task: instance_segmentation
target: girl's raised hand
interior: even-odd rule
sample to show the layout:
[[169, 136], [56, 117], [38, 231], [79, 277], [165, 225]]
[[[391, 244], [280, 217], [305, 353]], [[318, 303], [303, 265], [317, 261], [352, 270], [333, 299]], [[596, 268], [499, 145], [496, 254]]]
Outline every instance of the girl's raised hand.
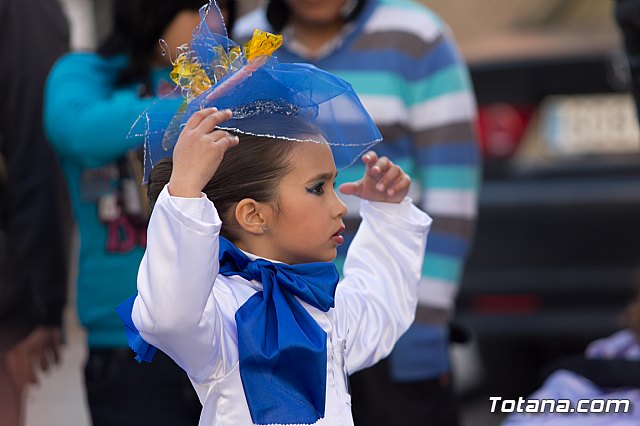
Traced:
[[169, 191], [172, 196], [191, 198], [200, 197], [201, 191], [212, 178], [220, 164], [227, 149], [238, 144], [239, 140], [237, 136], [232, 135], [226, 131], [214, 130], [217, 125], [231, 118], [232, 114], [231, 110], [225, 110], [219, 111], [215, 108], [208, 108], [196, 112], [190, 117], [180, 135], [173, 152], [173, 169], [169, 184]]
[[349, 195], [355, 195], [363, 199], [371, 201], [378, 201], [398, 203], [402, 201], [408, 192], [411, 181], [410, 177], [397, 165], [392, 162], [386, 157], [378, 158], [377, 154], [373, 151], [369, 151], [361, 158], [366, 166], [366, 171], [362, 179], [356, 182], [350, 182], [342, 184], [339, 189], [343, 193]]

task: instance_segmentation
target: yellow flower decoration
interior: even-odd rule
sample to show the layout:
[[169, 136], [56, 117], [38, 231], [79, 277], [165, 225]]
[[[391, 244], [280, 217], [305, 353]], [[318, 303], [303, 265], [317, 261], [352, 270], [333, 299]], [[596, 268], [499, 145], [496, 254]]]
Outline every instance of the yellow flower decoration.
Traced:
[[187, 90], [187, 102], [209, 89], [212, 85], [210, 80], [200, 65], [188, 59], [185, 54], [181, 54], [175, 61], [173, 69], [170, 74], [170, 78], [180, 87]]
[[271, 54], [281, 46], [283, 40], [281, 35], [277, 35], [255, 29], [251, 39], [244, 46], [244, 61], [241, 48], [237, 46], [227, 51], [220, 45], [213, 47], [215, 58], [209, 66], [214, 72], [209, 77], [200, 64], [191, 60], [185, 51], [179, 55], [174, 64], [170, 77], [182, 90], [188, 103], [209, 89], [224, 77], [239, 70], [250, 63], [254, 69], [262, 65]]
[[214, 76], [217, 82], [229, 73], [237, 71], [243, 64], [241, 60], [242, 51], [238, 45], [230, 49], [228, 53], [225, 50], [221, 45], [217, 45], [213, 49], [216, 54], [216, 59], [213, 64]]
[[251, 39], [244, 46], [245, 58], [249, 61], [260, 56], [269, 56], [282, 45], [283, 40], [282, 35], [277, 35], [255, 29]]

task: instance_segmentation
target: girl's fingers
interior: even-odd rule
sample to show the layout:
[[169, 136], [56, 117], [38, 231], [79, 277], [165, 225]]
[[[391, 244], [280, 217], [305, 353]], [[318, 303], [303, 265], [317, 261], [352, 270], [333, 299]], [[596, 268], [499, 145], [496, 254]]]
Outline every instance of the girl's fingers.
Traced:
[[220, 111], [216, 111], [208, 115], [201, 120], [195, 129], [204, 133], [210, 133], [214, 131], [216, 126], [221, 123], [231, 118], [232, 114], [231, 110], [227, 109]]
[[228, 132], [223, 130], [215, 130], [207, 135], [208, 139], [214, 142], [216, 142], [226, 137], [232, 135]]
[[403, 172], [387, 189], [387, 194], [391, 196], [395, 194], [400, 193], [407, 191], [411, 183], [411, 178]]
[[341, 184], [338, 189], [342, 193], [346, 195], [356, 195], [360, 192], [359, 191], [361, 185], [361, 181], [357, 182], [349, 182]]
[[367, 153], [363, 155], [362, 159], [366, 166], [367, 166], [367, 170], [368, 170], [375, 164], [378, 159], [377, 153], [373, 151], [368, 151]]
[[374, 151], [368, 151], [367, 153], [363, 155], [363, 161], [367, 164], [377, 161], [378, 157], [376, 152]]
[[213, 107], [212, 108], [208, 108], [200, 110], [196, 112], [190, 117], [185, 125], [185, 129], [190, 129], [188, 130], [194, 129], [207, 117], [217, 112], [217, 108]]
[[386, 157], [380, 157], [371, 167], [371, 171], [374, 176], [378, 179], [387, 172], [392, 165], [391, 161]]
[[214, 141], [215, 144], [221, 147], [225, 151], [233, 146], [237, 145], [239, 143], [239, 139], [238, 136], [227, 134], [227, 135], [221, 138]]
[[209, 137], [212, 143], [219, 146], [225, 150], [237, 144], [239, 140], [238, 136], [233, 135], [227, 131], [217, 130], [209, 134]]
[[379, 158], [376, 164], [377, 168], [378, 166], [382, 172], [385, 172], [389, 170], [393, 164], [389, 159], [388, 157], [382, 157], [380, 158]]
[[375, 201], [400, 202], [407, 193], [411, 182], [410, 178], [402, 169], [386, 157], [378, 157], [377, 153], [373, 151], [369, 151], [361, 157], [366, 167], [364, 178], [357, 182], [345, 183], [338, 188], [340, 192], [347, 195], [355, 195], [365, 199]]
[[380, 191], [384, 191], [385, 189], [389, 188], [392, 183], [403, 173], [401, 169], [397, 166], [390, 164], [386, 172], [381, 172], [383, 173], [381, 177], [376, 185], [376, 189]]

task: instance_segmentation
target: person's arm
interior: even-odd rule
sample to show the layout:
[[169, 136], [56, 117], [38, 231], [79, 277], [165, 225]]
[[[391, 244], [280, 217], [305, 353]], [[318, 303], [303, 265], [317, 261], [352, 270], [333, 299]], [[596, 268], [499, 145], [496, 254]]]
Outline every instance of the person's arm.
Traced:
[[218, 366], [215, 361], [220, 359], [219, 352], [225, 350], [220, 329], [222, 323], [212, 292], [215, 279], [218, 274], [218, 237], [221, 226], [221, 221], [213, 205], [206, 197], [196, 198], [171, 197], [166, 186], [158, 198], [149, 222], [147, 248], [138, 272], [138, 293], [131, 316], [134, 323], [144, 340], [165, 352], [181, 366], [195, 381], [202, 381], [209, 377]]
[[475, 221], [477, 197], [480, 177], [480, 160], [475, 128], [476, 105], [467, 69], [451, 37], [444, 28], [433, 40], [433, 45], [417, 63], [422, 67], [422, 78], [413, 84], [410, 118], [414, 155], [418, 162], [416, 179], [421, 187], [421, 207], [433, 217], [434, 224], [430, 234], [420, 291], [417, 322], [436, 323], [445, 323], [453, 308], [466, 257], [469, 250]]
[[413, 321], [417, 302], [417, 292], [427, 235], [432, 220], [414, 205], [408, 197], [400, 204], [362, 201], [361, 211], [362, 223], [349, 249], [344, 266], [344, 278], [338, 285], [336, 296], [337, 315], [341, 334], [346, 337], [346, 350], [347, 370], [350, 374], [372, 365], [389, 354], [398, 339], [408, 328]]
[[417, 286], [419, 282], [427, 235], [432, 219], [417, 208], [407, 196], [411, 180], [402, 169], [385, 157], [378, 158], [374, 151], [370, 151], [362, 157], [367, 169], [359, 181], [346, 183], [340, 186], [340, 191], [345, 194], [358, 196], [362, 201], [360, 212], [363, 220], [347, 254], [344, 267], [344, 279], [339, 283], [336, 293], [335, 314], [339, 334], [346, 338], [346, 367], [350, 374], [373, 364], [390, 353], [397, 340], [408, 328], [413, 321], [417, 302]]
[[[53, 145], [61, 156], [69, 158], [86, 167], [96, 167], [117, 159], [129, 149], [139, 146], [142, 142], [141, 137], [130, 139], [126, 138], [130, 129], [143, 111], [157, 101], [157, 98], [140, 98], [135, 88], [116, 89], [116, 83], [119, 74], [126, 64], [124, 57], [103, 58], [93, 53], [72, 53], [63, 57], [56, 63], [47, 80], [44, 110], [45, 128]], [[177, 99], [173, 101], [164, 100], [173, 110], [177, 109], [181, 101]]]
[[176, 144], [173, 154], [173, 167], [170, 180], [161, 193], [154, 207], [147, 233], [147, 248], [138, 273], [138, 293], [131, 315], [134, 324], [144, 340], [165, 352], [181, 366], [193, 380], [199, 383], [226, 374], [229, 360], [237, 358], [237, 345], [225, 330], [229, 329], [212, 293], [219, 270], [219, 234], [222, 224], [214, 205], [201, 192], [216, 171], [227, 149], [238, 143], [238, 138], [222, 131], [214, 131], [215, 126], [231, 117], [231, 110], [204, 109], [197, 112], [188, 120]]

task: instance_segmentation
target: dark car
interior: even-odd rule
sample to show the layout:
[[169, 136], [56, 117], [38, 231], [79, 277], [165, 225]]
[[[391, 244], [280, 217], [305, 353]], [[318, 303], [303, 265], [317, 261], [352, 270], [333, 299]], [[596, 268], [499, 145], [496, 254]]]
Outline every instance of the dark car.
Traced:
[[640, 283], [640, 142], [636, 112], [628, 91], [625, 59], [614, 39], [572, 50], [572, 40], [551, 38], [553, 44], [544, 49], [533, 49], [504, 57], [469, 62], [479, 107], [479, 128], [485, 161], [476, 234], [458, 300], [456, 320], [472, 330], [476, 338], [490, 389], [504, 395], [524, 396], [538, 386], [545, 366], [558, 357], [583, 352], [587, 343], [622, 328], [621, 313], [634, 296]]

